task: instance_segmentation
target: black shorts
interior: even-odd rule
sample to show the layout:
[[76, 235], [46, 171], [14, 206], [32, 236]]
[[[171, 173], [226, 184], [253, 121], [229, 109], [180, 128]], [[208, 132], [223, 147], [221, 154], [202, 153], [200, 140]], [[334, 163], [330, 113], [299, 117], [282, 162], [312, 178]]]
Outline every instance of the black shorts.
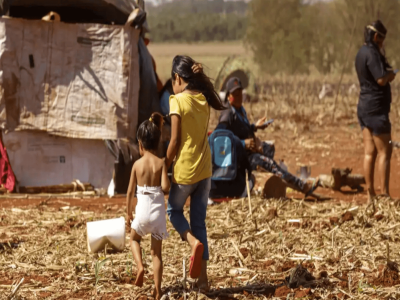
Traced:
[[370, 116], [358, 116], [359, 123], [361, 127], [361, 129], [368, 128], [372, 133], [374, 136], [385, 134], [390, 134], [391, 132], [391, 124], [388, 115], [372, 115]]

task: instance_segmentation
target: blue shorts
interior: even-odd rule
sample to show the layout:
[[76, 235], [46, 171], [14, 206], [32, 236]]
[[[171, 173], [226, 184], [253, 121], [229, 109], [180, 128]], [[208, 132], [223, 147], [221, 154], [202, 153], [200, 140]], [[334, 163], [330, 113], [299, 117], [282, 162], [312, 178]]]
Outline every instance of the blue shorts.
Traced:
[[367, 127], [372, 133], [375, 136], [386, 134], [390, 134], [391, 132], [391, 124], [388, 115], [380, 115], [362, 116], [362, 117], [358, 115], [358, 120], [362, 130]]

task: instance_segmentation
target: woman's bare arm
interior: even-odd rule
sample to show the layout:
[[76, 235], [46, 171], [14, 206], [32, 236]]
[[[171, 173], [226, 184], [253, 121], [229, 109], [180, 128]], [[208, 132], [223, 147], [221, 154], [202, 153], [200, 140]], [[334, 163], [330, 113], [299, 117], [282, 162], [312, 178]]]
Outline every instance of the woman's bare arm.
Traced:
[[162, 172], [161, 183], [162, 189], [164, 193], [168, 193], [170, 188], [170, 181], [168, 177], [168, 169], [164, 161]]
[[180, 145], [181, 133], [181, 119], [179, 115], [171, 115], [171, 138], [166, 157], [165, 161], [167, 169], [170, 167], [178, 151]]
[[390, 72], [383, 77], [378, 79], [377, 82], [380, 86], [384, 86], [388, 83], [393, 81], [396, 76], [396, 74], [394, 72]]

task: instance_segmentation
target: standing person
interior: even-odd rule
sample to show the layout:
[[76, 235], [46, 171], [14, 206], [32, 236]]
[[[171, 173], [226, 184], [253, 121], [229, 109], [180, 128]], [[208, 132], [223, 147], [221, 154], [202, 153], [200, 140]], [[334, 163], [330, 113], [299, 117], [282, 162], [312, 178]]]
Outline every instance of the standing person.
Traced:
[[[169, 196], [167, 213], [172, 224], [183, 240], [187, 242], [191, 248], [191, 254], [189, 271], [191, 278], [198, 278], [197, 284], [198, 288], [208, 290], [207, 263], [209, 255], [206, 226], [205, 222], [208, 197], [211, 185], [212, 168], [210, 151], [207, 134], [211, 107], [220, 111], [224, 108], [210, 80], [202, 71], [201, 65], [197, 64], [192, 58], [185, 56], [176, 56], [173, 60], [171, 76], [174, 95], [170, 97], [171, 135], [170, 143], [167, 151], [166, 162], [167, 168], [175, 161], [173, 171], [173, 181]], [[184, 216], [183, 209], [185, 203], [190, 195], [190, 225]]]
[[356, 57], [355, 65], [360, 85], [360, 93], [357, 111], [358, 119], [362, 130], [365, 154], [364, 161], [364, 167], [369, 202], [371, 202], [376, 195], [374, 187], [374, 177], [375, 161], [378, 160], [378, 174], [381, 186], [381, 192], [385, 195], [389, 196], [390, 163], [392, 153], [391, 134], [391, 124], [389, 119], [389, 115], [391, 103], [391, 89], [390, 84], [396, 76], [386, 59], [383, 44], [386, 36], [387, 30], [381, 21], [377, 20], [365, 28], [365, 43], [360, 49]]
[[[153, 113], [150, 120], [144, 122], [140, 125], [137, 135], [139, 143], [140, 154], [142, 158], [136, 161], [133, 166], [127, 196], [127, 221], [129, 225], [132, 220], [133, 216], [131, 211], [135, 210], [135, 218], [132, 223], [130, 244], [132, 253], [138, 269], [135, 285], [139, 286], [143, 285], [144, 270], [140, 245], [141, 238], [150, 233], [151, 235], [151, 253], [153, 260], [154, 278], [155, 286], [154, 295], [157, 300], [161, 299], [161, 285], [163, 269], [162, 256], [162, 240], [167, 238], [165, 203], [164, 198], [164, 192], [169, 192], [170, 184], [167, 172], [167, 168], [163, 159], [158, 158], [156, 154], [161, 136], [163, 117], [157, 113]], [[137, 188], [137, 201], [134, 193]]]
[[245, 110], [243, 106], [243, 88], [240, 79], [233, 77], [227, 83], [227, 98], [230, 104], [229, 108], [223, 111], [220, 116], [219, 123], [216, 129], [224, 129], [229, 130], [242, 141], [242, 144], [246, 151], [246, 155], [245, 159], [248, 159], [252, 170], [256, 170], [258, 166], [275, 175], [281, 178], [291, 187], [307, 196], [312, 194], [317, 188], [319, 184], [318, 177], [313, 183], [309, 183], [293, 175], [280, 167], [273, 159], [274, 155], [275, 149], [268, 144], [260, 141], [260, 139], [256, 137], [255, 132], [266, 128], [269, 125], [265, 123], [266, 117], [259, 120], [254, 124], [250, 124]]

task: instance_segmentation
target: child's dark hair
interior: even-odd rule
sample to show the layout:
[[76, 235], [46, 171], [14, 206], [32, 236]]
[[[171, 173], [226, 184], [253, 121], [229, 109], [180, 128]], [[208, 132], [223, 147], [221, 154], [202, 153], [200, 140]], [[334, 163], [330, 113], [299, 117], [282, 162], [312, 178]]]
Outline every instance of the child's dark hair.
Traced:
[[196, 63], [193, 59], [187, 56], [183, 56], [177, 55], [173, 60], [171, 75], [172, 80], [175, 81], [175, 74], [178, 74], [184, 81], [188, 83], [187, 89], [190, 90], [200, 91], [204, 95], [208, 102], [211, 107], [217, 110], [222, 110], [227, 109], [222, 103], [209, 77], [208, 77], [202, 72], [193, 72], [192, 68]]
[[157, 150], [159, 143], [161, 135], [161, 130], [163, 122], [163, 116], [158, 113], [153, 113], [149, 120], [144, 121], [139, 127], [137, 133], [137, 138], [142, 144], [145, 150]]

